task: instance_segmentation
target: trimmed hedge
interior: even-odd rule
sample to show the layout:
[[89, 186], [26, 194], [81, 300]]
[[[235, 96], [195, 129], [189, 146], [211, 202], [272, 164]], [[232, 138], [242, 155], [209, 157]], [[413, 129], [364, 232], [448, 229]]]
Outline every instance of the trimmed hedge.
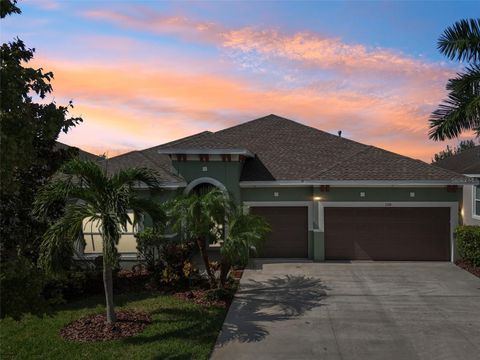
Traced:
[[476, 267], [480, 267], [480, 226], [471, 226], [463, 225], [456, 228], [456, 236], [459, 253], [462, 258], [469, 261], [472, 265]]

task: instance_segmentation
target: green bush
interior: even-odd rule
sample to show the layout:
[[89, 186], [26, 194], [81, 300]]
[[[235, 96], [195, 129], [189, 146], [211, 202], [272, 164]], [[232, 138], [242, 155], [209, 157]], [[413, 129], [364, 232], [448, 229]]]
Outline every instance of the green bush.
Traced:
[[136, 235], [137, 239], [137, 248], [140, 255], [143, 258], [142, 263], [151, 274], [155, 286], [165, 285], [172, 286], [184, 286], [188, 285], [189, 278], [196, 270], [191, 261], [193, 249], [193, 245], [189, 243], [180, 243], [174, 239], [168, 239], [164, 237], [162, 229], [152, 228], [148, 228]]
[[154, 271], [155, 268], [161, 260], [161, 253], [162, 249], [169, 241], [165, 238], [162, 230], [157, 228], [151, 227], [152, 228], [147, 228], [141, 232], [136, 234], [135, 236], [137, 240], [137, 250], [142, 262], [149, 271]]
[[456, 229], [456, 236], [459, 253], [462, 258], [471, 262], [473, 266], [478, 267], [480, 266], [480, 226], [468, 226], [464, 225], [460, 226]]
[[44, 281], [42, 272], [27, 258], [20, 256], [15, 256], [2, 262], [0, 270], [0, 298], [1, 302], [0, 309], [0, 317], [10, 316], [15, 319], [20, 319], [24, 313], [32, 313], [36, 314], [41, 313], [46, 310], [46, 303], [42, 295], [43, 281]]

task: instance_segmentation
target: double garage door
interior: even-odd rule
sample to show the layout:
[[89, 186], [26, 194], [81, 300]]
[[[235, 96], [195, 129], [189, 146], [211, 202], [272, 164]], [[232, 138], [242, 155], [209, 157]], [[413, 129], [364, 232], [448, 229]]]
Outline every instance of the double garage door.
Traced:
[[[325, 207], [324, 212], [325, 246], [325, 255], [327, 260], [429, 260], [448, 261], [450, 257], [450, 208], [417, 207], [407, 208], [393, 207], [389, 208], [333, 207]], [[308, 212], [307, 207], [252, 207], [251, 211], [266, 218], [272, 229], [261, 254], [262, 257], [299, 258], [308, 256]]]

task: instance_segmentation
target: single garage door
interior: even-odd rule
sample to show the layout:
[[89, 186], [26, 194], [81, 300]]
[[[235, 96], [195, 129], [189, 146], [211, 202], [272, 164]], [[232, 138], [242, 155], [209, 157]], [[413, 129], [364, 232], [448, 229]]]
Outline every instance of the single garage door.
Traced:
[[266, 241], [259, 255], [261, 257], [296, 258], [304, 258], [308, 256], [308, 207], [251, 207], [249, 212], [264, 217], [271, 227], [272, 231], [267, 237]]
[[422, 208], [418, 207], [410, 208], [354, 208], [332, 207], [324, 209], [325, 233], [325, 250], [327, 259], [370, 260], [433, 260], [449, 261], [450, 257], [450, 208]]

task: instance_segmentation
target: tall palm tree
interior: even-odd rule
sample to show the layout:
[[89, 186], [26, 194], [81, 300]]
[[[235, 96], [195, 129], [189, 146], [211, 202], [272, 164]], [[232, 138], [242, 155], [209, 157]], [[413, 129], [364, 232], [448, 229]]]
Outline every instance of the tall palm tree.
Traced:
[[253, 214], [243, 212], [243, 209], [239, 208], [231, 212], [228, 223], [228, 234], [220, 250], [222, 257], [220, 280], [221, 287], [224, 287], [228, 273], [233, 265], [246, 265], [251, 255], [256, 254], [263, 243], [267, 234], [271, 231], [270, 226], [264, 218]]
[[436, 140], [443, 140], [458, 137], [461, 132], [473, 129], [478, 137], [480, 133], [480, 23], [480, 19], [458, 20], [453, 26], [447, 28], [438, 40], [438, 50], [451, 60], [469, 62], [464, 71], [448, 81], [446, 88], [449, 92], [448, 97], [430, 117], [430, 127], [429, 138]]
[[207, 249], [208, 240], [216, 241], [219, 236], [219, 224], [224, 224], [232, 205], [227, 195], [219, 189], [215, 188], [207, 192], [193, 192], [185, 196], [180, 196], [173, 200], [169, 207], [169, 214], [172, 221], [172, 227], [177, 231], [181, 233], [183, 237], [194, 240], [199, 248], [210, 283], [213, 288], [216, 284], [216, 279], [210, 265]]
[[[122, 231], [126, 231], [127, 224], [136, 225], [143, 214], [149, 214], [155, 223], [165, 222], [165, 216], [159, 205], [147, 199], [140, 198], [134, 188], [138, 183], [143, 183], [150, 188], [154, 189], [158, 188], [159, 184], [153, 171], [143, 168], [135, 168], [124, 170], [109, 176], [94, 162], [73, 159], [60, 168], [60, 174], [51, 182], [46, 185], [38, 194], [34, 206], [34, 214], [39, 217], [47, 216], [51, 209], [59, 202], [66, 203], [63, 215], [47, 230], [43, 237], [41, 248], [40, 263], [46, 271], [57, 272], [65, 257], [72, 256], [75, 244], [81, 234], [84, 220], [96, 222], [99, 226], [103, 244], [103, 277], [106, 301], [107, 322], [112, 323], [116, 321], [113, 299], [113, 291], [112, 268], [117, 260], [117, 245]], [[133, 221], [129, 216], [133, 211]]]

